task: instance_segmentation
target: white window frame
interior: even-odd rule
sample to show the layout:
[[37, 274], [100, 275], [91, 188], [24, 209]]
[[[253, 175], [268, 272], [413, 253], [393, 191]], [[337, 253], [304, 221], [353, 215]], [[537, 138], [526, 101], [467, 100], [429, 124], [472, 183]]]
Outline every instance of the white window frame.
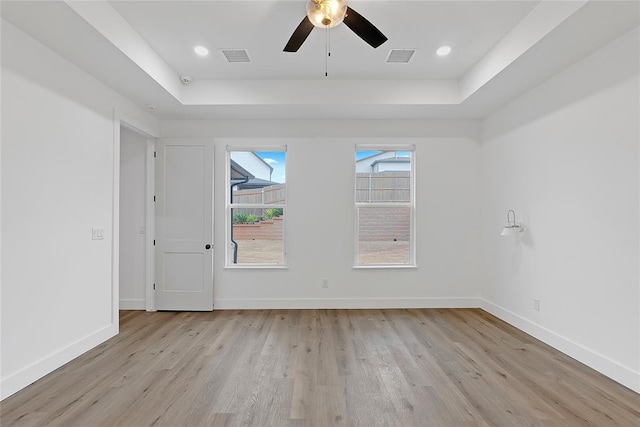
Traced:
[[[354, 182], [353, 186], [354, 190], [354, 230], [353, 253], [353, 269], [392, 269], [417, 268], [416, 261], [416, 150], [415, 144], [378, 144], [374, 145], [370, 144], [356, 144], [354, 152], [354, 173], [353, 171]], [[405, 264], [358, 264], [359, 246], [359, 217], [358, 212], [361, 207], [381, 208], [382, 207], [410, 207], [410, 223], [409, 262]], [[356, 178], [357, 174], [355, 154], [360, 151], [380, 151], [411, 152], [410, 188], [410, 202], [357, 202], [357, 197]]]
[[[288, 269], [287, 250], [287, 216], [288, 184], [285, 188], [285, 203], [281, 204], [244, 204], [231, 203], [231, 152], [285, 152], [285, 185], [287, 181], [287, 168], [288, 162], [287, 149], [287, 145], [255, 145], [229, 146], [226, 147], [225, 184], [226, 189], [225, 194], [225, 269]], [[285, 216], [283, 224], [283, 264], [256, 263], [238, 264], [231, 263], [231, 253], [233, 250], [233, 245], [231, 241], [232, 231], [232, 209], [270, 209], [272, 208], [282, 208]]]

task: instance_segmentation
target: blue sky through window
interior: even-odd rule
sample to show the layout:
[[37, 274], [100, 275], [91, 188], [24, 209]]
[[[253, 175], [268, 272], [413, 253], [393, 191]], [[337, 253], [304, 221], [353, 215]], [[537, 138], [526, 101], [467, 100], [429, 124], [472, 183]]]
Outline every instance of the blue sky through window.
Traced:
[[273, 182], [282, 183], [286, 182], [285, 170], [286, 158], [286, 152], [282, 151], [255, 151], [255, 155], [256, 154], [273, 168], [272, 179]]
[[356, 151], [356, 161], [368, 157], [381, 153], [381, 151]]

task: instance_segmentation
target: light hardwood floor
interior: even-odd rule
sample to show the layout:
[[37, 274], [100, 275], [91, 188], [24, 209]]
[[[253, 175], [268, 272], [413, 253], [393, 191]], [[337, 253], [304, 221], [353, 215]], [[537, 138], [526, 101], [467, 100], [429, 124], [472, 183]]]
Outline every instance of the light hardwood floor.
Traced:
[[238, 425], [273, 426], [517, 426], [640, 426], [640, 396], [477, 308], [473, 309], [418, 309], [414, 310], [284, 310], [222, 311], [210, 313], [167, 313], [121, 312], [121, 333], [1, 403], [1, 426], [46, 425], [77, 426], [121, 425], [125, 426]]

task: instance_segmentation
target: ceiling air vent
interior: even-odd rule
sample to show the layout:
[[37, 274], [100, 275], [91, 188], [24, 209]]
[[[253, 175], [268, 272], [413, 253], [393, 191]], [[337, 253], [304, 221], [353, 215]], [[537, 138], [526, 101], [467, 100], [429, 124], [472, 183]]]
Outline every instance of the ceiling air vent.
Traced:
[[247, 52], [245, 49], [222, 49], [222, 52], [226, 58], [229, 63], [247, 63], [251, 62]]
[[389, 54], [386, 63], [408, 63], [412, 57], [415, 52], [415, 49], [392, 49]]

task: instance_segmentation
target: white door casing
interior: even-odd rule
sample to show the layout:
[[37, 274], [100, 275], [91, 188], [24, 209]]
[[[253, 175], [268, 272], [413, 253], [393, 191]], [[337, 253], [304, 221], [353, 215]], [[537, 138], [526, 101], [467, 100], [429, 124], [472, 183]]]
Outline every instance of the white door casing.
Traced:
[[195, 139], [159, 139], [156, 144], [156, 187], [155, 220], [156, 224], [155, 251], [155, 304], [157, 310], [194, 311], [212, 311], [213, 304], [213, 142], [209, 140]]

